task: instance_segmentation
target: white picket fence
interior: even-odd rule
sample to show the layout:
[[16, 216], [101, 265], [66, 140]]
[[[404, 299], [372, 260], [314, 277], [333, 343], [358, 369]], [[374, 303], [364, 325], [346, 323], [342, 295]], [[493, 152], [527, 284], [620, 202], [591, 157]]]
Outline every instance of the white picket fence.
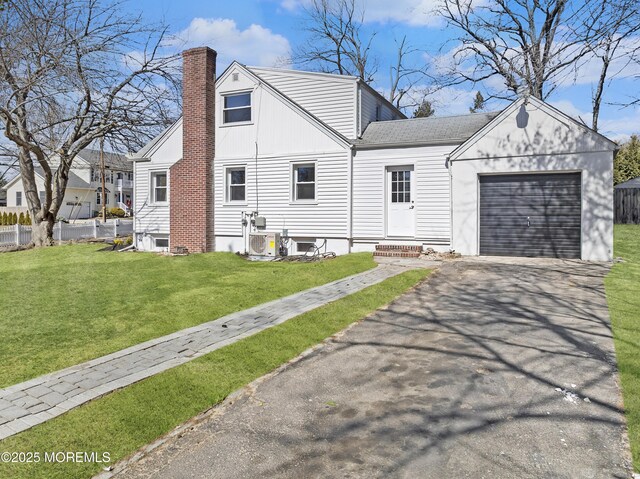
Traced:
[[[70, 224], [59, 222], [54, 225], [53, 237], [55, 241], [67, 241], [83, 239], [112, 238], [129, 235], [133, 233], [133, 222], [115, 219], [102, 223], [97, 220], [84, 223]], [[31, 241], [31, 226], [14, 225], [12, 226], [0, 226], [0, 246], [13, 246], [28, 245]]]

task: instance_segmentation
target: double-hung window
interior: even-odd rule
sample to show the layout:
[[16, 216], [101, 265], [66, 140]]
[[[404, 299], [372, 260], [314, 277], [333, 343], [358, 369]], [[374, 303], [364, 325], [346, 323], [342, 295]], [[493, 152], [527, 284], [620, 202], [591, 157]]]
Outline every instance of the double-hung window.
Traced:
[[252, 118], [251, 111], [251, 92], [244, 92], [246, 93], [232, 94], [223, 96], [223, 123], [227, 124], [243, 122], [250, 122]]
[[294, 201], [311, 201], [315, 200], [316, 190], [316, 174], [315, 176], [316, 169], [315, 164], [297, 164], [293, 166], [293, 197]]
[[167, 172], [163, 171], [161, 172], [153, 172], [151, 175], [152, 201], [154, 203], [167, 203], [168, 193]]
[[16, 194], [16, 206], [22, 206], [22, 193], [21, 191], [17, 191]]
[[227, 185], [227, 193], [226, 198], [227, 202], [242, 202], [246, 201], [246, 172], [245, 167], [233, 167], [227, 169], [226, 179]]

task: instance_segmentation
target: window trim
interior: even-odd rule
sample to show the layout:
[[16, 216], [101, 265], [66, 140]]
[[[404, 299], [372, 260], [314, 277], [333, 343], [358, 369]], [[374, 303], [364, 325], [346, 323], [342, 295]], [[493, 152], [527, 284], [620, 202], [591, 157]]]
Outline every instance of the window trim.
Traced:
[[300, 245], [306, 244], [307, 245], [312, 245], [313, 249], [317, 248], [317, 239], [309, 238], [296, 238], [294, 239], [296, 250], [295, 254], [305, 254], [309, 253], [310, 249], [311, 248], [307, 248], [307, 250], [303, 251], [301, 251]]
[[[167, 237], [162, 237], [152, 236], [153, 245], [153, 249], [156, 251], [168, 251], [170, 246], [169, 243], [169, 238]], [[167, 242], [167, 246], [158, 246], [157, 243], [158, 240], [165, 241]]]
[[[105, 187], [106, 193], [102, 192], [102, 190], [100, 186], [96, 191], [96, 206], [106, 206], [108, 207], [110, 203], [109, 200], [110, 193]], [[98, 198], [100, 198], [99, 202]]]
[[16, 207], [20, 207], [22, 206], [23, 192], [21, 191], [16, 191], [15, 194], [15, 199]]
[[[231, 164], [229, 165], [225, 165], [224, 170], [224, 204], [237, 206], [244, 205], [248, 205], [247, 194], [247, 164]], [[244, 188], [244, 200], [231, 200], [231, 183], [230, 172], [233, 170], [240, 170], [244, 170], [245, 177]]]
[[[169, 202], [169, 191], [170, 193], [169, 184], [169, 169], [157, 169], [155, 170], [149, 170], [149, 196], [151, 205], [160, 206], [168, 206]], [[166, 186], [164, 187], [166, 191], [166, 201], [156, 201], [156, 190], [154, 178], [159, 174], [164, 174], [166, 177]]]
[[[220, 104], [220, 127], [227, 127], [253, 124], [254, 117], [254, 113], [253, 109], [254, 107], [253, 90], [243, 90], [239, 91], [232, 91], [219, 94], [221, 99]], [[250, 120], [234, 122], [225, 122], [225, 111], [230, 110], [244, 109], [249, 107], [250, 111]], [[243, 95], [248, 93], [250, 100], [249, 106], [226, 108], [225, 105], [225, 98], [233, 96]]]
[[[291, 163], [290, 180], [290, 204], [318, 204], [317, 198], [318, 176], [317, 160], [310, 161], [297, 161]], [[314, 195], [313, 199], [297, 199], [297, 168], [311, 165], [314, 169]], [[302, 182], [309, 185], [312, 182]]]

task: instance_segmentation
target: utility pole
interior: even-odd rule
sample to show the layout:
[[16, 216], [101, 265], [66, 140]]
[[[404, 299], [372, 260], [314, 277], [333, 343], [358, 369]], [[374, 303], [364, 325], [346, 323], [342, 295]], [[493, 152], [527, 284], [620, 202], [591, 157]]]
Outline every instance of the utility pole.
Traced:
[[103, 223], [106, 223], [106, 197], [107, 199], [105, 184], [105, 175], [104, 152], [104, 137], [100, 137], [100, 158], [101, 180], [101, 187], [102, 219]]

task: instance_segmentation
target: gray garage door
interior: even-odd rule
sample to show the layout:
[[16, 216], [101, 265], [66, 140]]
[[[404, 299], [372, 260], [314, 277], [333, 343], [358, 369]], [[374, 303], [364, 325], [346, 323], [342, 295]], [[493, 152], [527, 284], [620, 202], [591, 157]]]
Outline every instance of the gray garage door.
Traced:
[[581, 258], [581, 178], [580, 173], [539, 174], [480, 176], [480, 255], [490, 255], [572, 258]]

